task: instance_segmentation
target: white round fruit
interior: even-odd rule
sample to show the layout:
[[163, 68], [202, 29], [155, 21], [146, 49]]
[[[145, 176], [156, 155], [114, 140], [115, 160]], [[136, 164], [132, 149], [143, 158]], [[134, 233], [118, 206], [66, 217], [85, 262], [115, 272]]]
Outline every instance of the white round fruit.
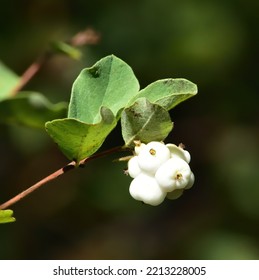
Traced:
[[133, 156], [128, 162], [128, 173], [130, 177], [134, 178], [138, 176], [141, 172], [141, 170], [138, 164], [138, 158], [137, 156]]
[[129, 191], [132, 197], [137, 200], [142, 201], [147, 204], [154, 206], [158, 205], [162, 203], [166, 196], [166, 192], [163, 191], [158, 184], [154, 177], [144, 173], [140, 173], [131, 183], [130, 186]]
[[135, 141], [135, 146], [134, 150], [136, 155], [140, 155], [139, 154], [141, 151], [146, 145], [147, 144], [142, 143], [139, 141]]
[[161, 165], [162, 164], [167, 161], [170, 157], [171, 156], [170, 151], [167, 146], [160, 142], [156, 142], [154, 141], [147, 144], [143, 147], [139, 153], [138, 158], [138, 163], [141, 170], [146, 172], [151, 175], [154, 175], [157, 170]]
[[171, 158], [163, 164], [161, 166], [157, 171], [155, 175], [155, 179], [156, 179], [161, 188], [167, 192], [170, 192], [176, 189], [183, 189], [188, 185], [191, 174], [192, 173], [190, 168], [187, 162], [180, 158], [176, 157], [175, 158]]
[[172, 158], [177, 157], [178, 157], [184, 160], [188, 163], [190, 163], [191, 157], [189, 152], [180, 147], [175, 145], [176, 144], [167, 144], [165, 145], [169, 148], [171, 155]]
[[191, 173], [188, 184], [186, 185], [185, 189], [189, 189], [193, 186], [195, 179], [195, 177], [192, 171]]

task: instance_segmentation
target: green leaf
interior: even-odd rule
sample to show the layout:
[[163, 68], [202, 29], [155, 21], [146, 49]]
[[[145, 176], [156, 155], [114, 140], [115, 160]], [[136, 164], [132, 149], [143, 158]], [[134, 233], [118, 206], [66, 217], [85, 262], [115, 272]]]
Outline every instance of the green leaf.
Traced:
[[64, 119], [51, 121], [46, 123], [46, 129], [49, 134], [58, 145], [62, 151], [70, 160], [74, 160], [78, 162], [86, 157], [91, 155], [98, 150], [104, 141], [107, 136], [113, 129], [116, 125], [116, 120], [112, 112], [108, 108], [102, 107], [101, 110], [101, 122], [94, 124], [88, 124], [75, 119]]
[[57, 52], [55, 53], [60, 53], [68, 56], [73, 59], [75, 59], [77, 60], [81, 58], [82, 54], [79, 49], [76, 48], [64, 42], [60, 41], [54, 41], [56, 42], [52, 42], [51, 46], [53, 51]]
[[9, 210], [0, 210], [0, 224], [3, 223], [8, 223], [13, 222], [16, 220], [14, 219], [16, 218], [12, 217], [13, 213], [13, 211], [8, 209]]
[[9, 69], [1, 62], [0, 63], [0, 101], [10, 96], [10, 95], [12, 91], [17, 85], [19, 83], [19, 79], [20, 79], [16, 74]]
[[130, 66], [120, 59], [113, 55], [111, 55], [102, 59], [90, 68], [87, 68], [83, 70], [75, 81], [73, 85], [71, 98], [69, 106], [68, 118], [73, 118], [89, 124], [99, 123], [101, 119], [100, 110], [102, 106], [109, 108], [118, 121], [122, 110], [135, 95], [137, 95], [139, 88], [139, 84]]
[[21, 92], [16, 96], [0, 101], [0, 121], [7, 123], [17, 123], [22, 124], [28, 126], [39, 128], [44, 128], [45, 122], [58, 118], [65, 117], [67, 110], [67, 104], [63, 102], [57, 104], [53, 104], [48, 101], [44, 96], [39, 93], [33, 92]]
[[158, 104], [168, 110], [172, 109], [174, 107], [185, 100], [197, 94], [197, 86], [193, 83], [185, 79], [162, 79], [164, 80], [159, 80], [152, 83], [142, 90], [139, 93], [135, 98], [145, 97], [152, 103]]
[[121, 116], [122, 135], [126, 146], [132, 146], [134, 140], [139, 140], [142, 142], [147, 143], [151, 141], [160, 141], [164, 140], [173, 128], [173, 124], [171, 120], [170, 116], [167, 110], [159, 105], [150, 103], [147, 99], [142, 97], [142, 98], [137, 99], [135, 103], [129, 107], [124, 109]]

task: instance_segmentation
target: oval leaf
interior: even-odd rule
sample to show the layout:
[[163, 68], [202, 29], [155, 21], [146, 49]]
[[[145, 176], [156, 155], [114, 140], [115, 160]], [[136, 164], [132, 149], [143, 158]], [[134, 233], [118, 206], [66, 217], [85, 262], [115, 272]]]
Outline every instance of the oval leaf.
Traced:
[[174, 107], [185, 100], [197, 94], [197, 86], [193, 83], [185, 79], [162, 79], [164, 80], [159, 80], [152, 83], [142, 90], [139, 93], [135, 98], [145, 97], [152, 103], [158, 104], [168, 110], [172, 109]]
[[63, 119], [51, 121], [46, 123], [46, 129], [49, 134], [58, 145], [64, 154], [71, 160], [78, 162], [86, 157], [91, 155], [98, 150], [104, 141], [107, 136], [113, 129], [116, 125], [116, 120], [113, 114], [108, 108], [102, 107], [101, 110], [101, 121], [96, 124], [88, 124], [75, 119]]
[[16, 220], [14, 219], [16, 218], [12, 217], [13, 213], [13, 211], [9, 209], [5, 210], [0, 210], [0, 223], [8, 223], [13, 222]]
[[110, 55], [97, 62], [93, 67], [84, 69], [75, 81], [72, 88], [72, 93], [70, 103], [69, 105], [68, 118], [73, 118], [89, 124], [99, 123], [101, 119], [100, 112], [100, 108], [103, 106], [109, 108], [118, 120], [121, 111], [135, 95], [137, 95], [139, 88], [139, 84], [130, 66], [120, 59], [113, 55]]
[[147, 143], [151, 141], [161, 141], [165, 139], [173, 128], [173, 124], [170, 117], [168, 111], [159, 105], [150, 103], [146, 98], [140, 98], [131, 106], [123, 110], [121, 117], [122, 135], [126, 146], [132, 146], [134, 140], [139, 140], [142, 142]]
[[3, 122], [21, 124], [28, 126], [39, 128], [44, 128], [45, 122], [58, 118], [65, 117], [67, 110], [67, 104], [63, 102], [57, 104], [53, 104], [48, 101], [44, 96], [39, 93], [33, 92], [22, 92], [17, 95], [13, 97], [0, 101], [0, 121]]

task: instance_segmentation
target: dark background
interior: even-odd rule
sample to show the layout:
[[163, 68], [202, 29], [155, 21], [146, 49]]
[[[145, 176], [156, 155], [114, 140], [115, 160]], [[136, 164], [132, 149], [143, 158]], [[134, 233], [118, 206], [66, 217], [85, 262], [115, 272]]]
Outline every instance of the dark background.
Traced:
[[[259, 198], [258, 63], [258, 18], [259, 2], [254, 0], [227, 1], [221, 0], [173, 1], [169, 0], [95, 1], [80, 0], [66, 1], [13, 1], [1, 1], [0, 20], [0, 60], [20, 75], [48, 46], [52, 40], [65, 40], [87, 27], [93, 27], [102, 37], [98, 45], [82, 47], [84, 55], [80, 63], [59, 55], [49, 61], [25, 88], [41, 92], [53, 102], [68, 101], [72, 83], [82, 68], [90, 66], [103, 57], [112, 53], [126, 61], [133, 69], [142, 87], [158, 79], [170, 77], [175, 78], [187, 78], [198, 85], [199, 94], [170, 111], [176, 126], [167, 141], [177, 143], [183, 142], [192, 155], [191, 167], [196, 177], [195, 186], [176, 201], [166, 201], [158, 207], [144, 205], [132, 199], [127, 191], [131, 179], [123, 175], [124, 164], [112, 162], [118, 155], [92, 161], [83, 169], [75, 170], [50, 183], [12, 207], [17, 219], [16, 223], [0, 225], [0, 259], [259, 259]], [[1, 124], [0, 129], [0, 197], [3, 202], [68, 162], [44, 131]], [[119, 126], [107, 139], [103, 149], [123, 144]]]

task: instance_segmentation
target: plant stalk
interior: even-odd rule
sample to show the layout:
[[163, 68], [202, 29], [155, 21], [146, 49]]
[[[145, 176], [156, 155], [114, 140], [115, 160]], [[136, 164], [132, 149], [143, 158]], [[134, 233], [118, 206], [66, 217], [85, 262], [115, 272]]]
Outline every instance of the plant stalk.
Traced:
[[78, 166], [80, 167], [84, 167], [87, 162], [94, 159], [106, 156], [107, 155], [120, 151], [124, 150], [124, 147], [118, 146], [107, 150], [93, 155], [82, 160], [81, 160], [78, 165], [75, 161], [73, 161], [69, 163], [65, 166], [52, 173], [28, 188], [4, 203], [0, 205], [0, 210], [3, 210], [8, 208], [14, 204], [21, 200], [33, 192], [49, 182], [50, 182], [62, 175], [74, 169]]

